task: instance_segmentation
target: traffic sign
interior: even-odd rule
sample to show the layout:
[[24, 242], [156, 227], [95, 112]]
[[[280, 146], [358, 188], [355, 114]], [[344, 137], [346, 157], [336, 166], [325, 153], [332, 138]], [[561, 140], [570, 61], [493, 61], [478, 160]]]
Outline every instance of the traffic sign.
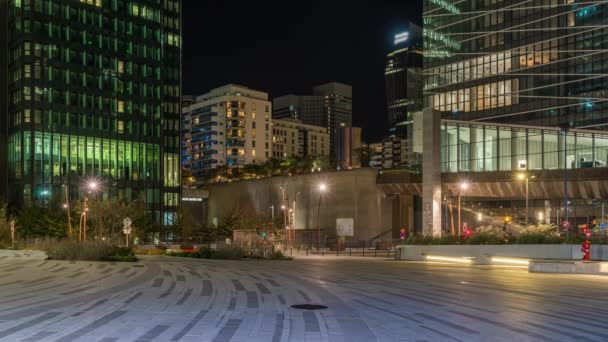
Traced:
[[606, 223], [601, 223], [600, 226], [600, 230], [605, 230], [606, 226]]
[[571, 223], [567, 220], [564, 220], [561, 225], [562, 225], [562, 228], [565, 229], [569, 229], [571, 227]]

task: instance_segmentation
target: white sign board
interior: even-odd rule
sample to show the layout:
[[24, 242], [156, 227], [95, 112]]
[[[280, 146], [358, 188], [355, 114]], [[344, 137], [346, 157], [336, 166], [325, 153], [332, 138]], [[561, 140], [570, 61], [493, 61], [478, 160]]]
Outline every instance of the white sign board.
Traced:
[[337, 232], [337, 236], [354, 236], [354, 219], [352, 218], [337, 218], [336, 221]]

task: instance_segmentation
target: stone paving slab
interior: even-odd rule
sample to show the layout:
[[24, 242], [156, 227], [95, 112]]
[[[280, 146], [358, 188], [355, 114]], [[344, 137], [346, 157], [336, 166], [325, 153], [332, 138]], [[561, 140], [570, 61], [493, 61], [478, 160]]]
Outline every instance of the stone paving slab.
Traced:
[[[605, 296], [608, 277], [543, 274], [531, 274], [521, 268], [455, 265], [438, 263], [400, 262], [377, 258], [319, 257], [299, 258], [293, 261], [223, 261], [160, 257], [146, 257], [136, 264], [128, 263], [42, 261], [33, 258], [9, 256], [0, 260], [0, 341], [37, 341], [46, 342], [99, 341], [110, 342], [268, 341], [276, 342], [297, 341], [528, 341], [608, 341], [608, 326], [602, 323], [608, 312]], [[327, 306], [325, 310], [309, 311], [290, 308], [295, 304], [321, 304]]]

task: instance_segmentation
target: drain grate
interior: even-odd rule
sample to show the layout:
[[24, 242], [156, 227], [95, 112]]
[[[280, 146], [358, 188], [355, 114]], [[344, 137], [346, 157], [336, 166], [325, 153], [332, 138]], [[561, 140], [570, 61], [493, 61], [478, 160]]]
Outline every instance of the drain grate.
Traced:
[[293, 308], [303, 310], [320, 310], [327, 309], [328, 307], [323, 305], [309, 304], [298, 304], [290, 306]]
[[136, 264], [137, 265], [133, 265], [133, 267], [144, 267], [144, 265]]

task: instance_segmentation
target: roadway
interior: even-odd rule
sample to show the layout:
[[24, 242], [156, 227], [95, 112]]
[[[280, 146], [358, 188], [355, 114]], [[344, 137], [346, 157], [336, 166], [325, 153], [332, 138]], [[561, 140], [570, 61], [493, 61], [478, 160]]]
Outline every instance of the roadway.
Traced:
[[[326, 257], [301, 257], [293, 261], [221, 261], [148, 256], [136, 263], [76, 262], [49, 261], [6, 257], [0, 260], [0, 341], [98, 342], [135, 341], [141, 342], [166, 341], [417, 341], [607, 341], [608, 337], [606, 288], [608, 277], [571, 275], [529, 274], [525, 269], [516, 267], [466, 266], [435, 263], [400, 262], [382, 258]], [[327, 309], [311, 311], [290, 308], [295, 304], [323, 304]]]

